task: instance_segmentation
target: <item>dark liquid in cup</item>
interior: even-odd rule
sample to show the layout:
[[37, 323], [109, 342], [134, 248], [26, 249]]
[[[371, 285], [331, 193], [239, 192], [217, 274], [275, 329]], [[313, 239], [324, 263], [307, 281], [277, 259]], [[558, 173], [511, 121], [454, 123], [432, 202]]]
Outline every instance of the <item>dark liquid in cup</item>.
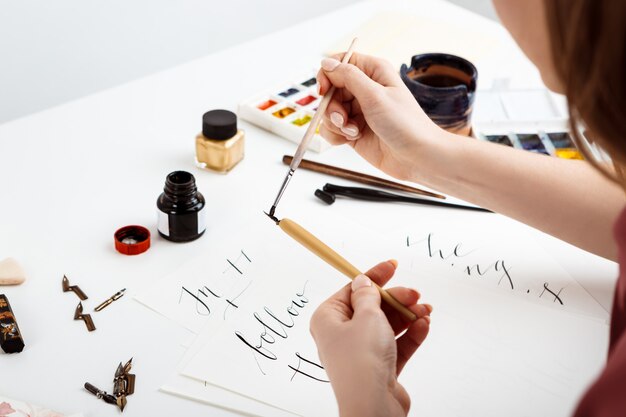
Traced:
[[471, 134], [471, 116], [477, 77], [477, 70], [470, 62], [462, 58], [448, 54], [436, 53], [429, 53], [412, 56], [410, 66], [403, 64], [400, 71], [401, 78], [424, 111], [435, 123], [444, 129], [457, 134], [466, 135]]
[[448, 75], [436, 74], [423, 74], [413, 79], [427, 86], [443, 88], [452, 87], [462, 85], [468, 85], [459, 79]]

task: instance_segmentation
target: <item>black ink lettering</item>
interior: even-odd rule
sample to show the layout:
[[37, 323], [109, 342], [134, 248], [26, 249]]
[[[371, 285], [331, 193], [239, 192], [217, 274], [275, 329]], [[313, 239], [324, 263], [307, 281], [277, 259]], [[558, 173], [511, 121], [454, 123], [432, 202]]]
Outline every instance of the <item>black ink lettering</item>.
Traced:
[[432, 242], [432, 235], [430, 232], [427, 239], [428, 247], [429, 258], [433, 256], [432, 249], [431, 240]]
[[281, 327], [282, 333], [277, 330], [276, 330], [266, 323], [263, 320], [258, 313], [254, 312], [254, 316], [259, 323], [265, 328], [263, 329], [268, 329], [278, 336], [284, 339], [288, 337], [286, 332], [284, 328]]
[[556, 293], [549, 288], [547, 283], [546, 281], [543, 285], [544, 290], [540, 294], [539, 298], [541, 298], [546, 291], [555, 297], [554, 298], [553, 302], [554, 302], [558, 301], [561, 305], [565, 305], [560, 297], [561, 291], [562, 293], [563, 288], [562, 288]]
[[230, 306], [235, 306], [233, 307], [237, 308], [239, 307], [233, 303], [252, 285], [252, 282], [249, 282], [245, 288], [231, 300], [226, 300], [228, 304], [225, 308], [223, 313], [223, 317], [224, 321], [226, 318], [226, 314]]
[[498, 271], [500, 270], [500, 267], [504, 273], [500, 279], [498, 283], [498, 286], [505, 276], [508, 280], [512, 290], [514, 289], [514, 287], [512, 279], [510, 273], [510, 269], [506, 267], [503, 260], [498, 260], [495, 265], [495, 270]]
[[[215, 293], [209, 288], [206, 286], [202, 287], [209, 292], [212, 295], [217, 298], [221, 298], [220, 296]], [[208, 297], [208, 295], [201, 290], [203, 289], [200, 289], [197, 291], [206, 297]]]
[[[241, 275], [244, 275], [243, 269], [238, 266], [239, 262], [242, 258], [243, 256], [248, 263], [252, 263], [252, 261], [250, 257], [242, 250], [240, 250], [240, 253], [233, 263], [230, 259], [226, 259], [227, 263], [236, 271]], [[228, 271], [228, 267], [224, 272]]]
[[[292, 323], [286, 323], [277, 317], [276, 316], [268, 307], [264, 307], [265, 312], [283, 326], [287, 327], [288, 328], [292, 328], [295, 324], [292, 317], [291, 322]], [[291, 307], [292, 306], [288, 307], [291, 308]], [[293, 305], [293, 300], [292, 303]]]
[[253, 354], [253, 356], [257, 365], [257, 366], [263, 375], [267, 375], [266, 374], [262, 368], [257, 358], [257, 355], [255, 354]]
[[[287, 339], [288, 335], [287, 331], [295, 325], [293, 317], [299, 315], [293, 313], [297, 311], [292, 306], [297, 305], [296, 300], [292, 300], [289, 308], [286, 310], [291, 318], [291, 324], [282, 320], [267, 306], [263, 306], [263, 311], [272, 319], [277, 323], [280, 328], [276, 328], [276, 324], [272, 323], [274, 327], [268, 324], [269, 319], [265, 319], [258, 313], [254, 311], [253, 318], [262, 326], [262, 330], [259, 336], [259, 343], [255, 345], [249, 342], [240, 332], [236, 331], [235, 334], [244, 344], [257, 353], [268, 359], [274, 360], [278, 359], [275, 354], [265, 347], [265, 344], [273, 344], [278, 341], [270, 332], [283, 339]], [[301, 293], [296, 294], [303, 308], [308, 302], [308, 298], [304, 296], [307, 283], [305, 285]]]
[[[461, 264], [458, 262], [450, 262], [449, 266], [453, 268], [456, 266], [461, 268], [466, 275], [482, 277], [486, 275], [492, 270], [503, 273], [499, 276], [498, 285], [506, 278], [506, 280], [513, 291], [515, 287], [511, 273], [511, 268], [506, 265], [504, 260], [500, 259], [488, 265], [482, 264]], [[427, 254], [429, 258], [438, 259], [445, 261], [450, 258], [457, 259], [465, 257], [476, 251], [476, 249], [464, 252], [462, 248], [462, 241], [453, 246], [451, 251], [446, 250], [436, 247], [434, 240], [434, 233], [429, 233], [426, 238], [412, 242], [410, 236], [407, 236], [406, 241], [407, 247], [413, 246], [419, 243], [426, 242]]]
[[[188, 294], [196, 300], [196, 310], [198, 314], [203, 315], [210, 315], [211, 311], [208, 305], [201, 299], [196, 295], [191, 292], [186, 288], [182, 287], [181, 293], [181, 297], [179, 299], [179, 304], [180, 304], [182, 297], [183, 294], [186, 293]], [[203, 306], [203, 310], [201, 307], [199, 310], [199, 306]], [[201, 292], [200, 289], [199, 292]], [[205, 311], [205, 313], [202, 312]]]
[[229, 260], [227, 258], [227, 262], [240, 274], [243, 275], [243, 272]]
[[235, 334], [243, 343], [255, 352], [270, 360], [277, 360], [276, 355], [264, 347], [262, 343], [256, 346], [247, 341], [243, 335], [240, 332], [236, 331]]
[[297, 293], [295, 294], [299, 297], [301, 297], [301, 301], [304, 303], [308, 303], [308, 298], [304, 296], [308, 282], [309, 281], [306, 281], [301, 292], [302, 293]]
[[309, 378], [319, 382], [329, 383], [329, 380], [316, 377], [300, 369], [303, 364], [313, 365], [312, 366], [313, 371], [325, 370], [323, 366], [305, 358], [296, 351], [296, 356], [298, 359], [298, 363], [296, 367], [290, 365], [287, 366], [294, 371], [294, 372], [290, 380], [293, 381], [293, 380], [297, 374], [303, 375]]

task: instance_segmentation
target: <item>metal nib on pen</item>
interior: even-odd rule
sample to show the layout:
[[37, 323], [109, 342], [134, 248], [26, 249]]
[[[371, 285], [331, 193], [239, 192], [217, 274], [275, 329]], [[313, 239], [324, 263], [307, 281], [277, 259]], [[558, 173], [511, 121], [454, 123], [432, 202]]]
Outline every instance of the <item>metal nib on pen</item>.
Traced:
[[273, 215], [272, 211], [269, 212], [271, 213], [264, 212], [268, 217], [278, 225], [280, 221], [279, 220], [278, 218]]
[[112, 296], [103, 302], [95, 308], [95, 311], [99, 312], [108, 306], [115, 301], [121, 298], [124, 294], [126, 290], [126, 288], [124, 288], [116, 293]]

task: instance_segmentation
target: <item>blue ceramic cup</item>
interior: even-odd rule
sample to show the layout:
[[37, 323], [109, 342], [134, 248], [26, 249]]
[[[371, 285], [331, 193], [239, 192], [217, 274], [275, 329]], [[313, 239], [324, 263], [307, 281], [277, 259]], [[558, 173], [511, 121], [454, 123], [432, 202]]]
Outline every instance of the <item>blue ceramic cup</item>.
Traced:
[[471, 116], [477, 82], [477, 69], [472, 63], [458, 56], [442, 53], [428, 53], [413, 56], [411, 60], [411, 67], [403, 64], [400, 71], [401, 77], [406, 85], [427, 115], [439, 126], [451, 132], [464, 135], [471, 135]]

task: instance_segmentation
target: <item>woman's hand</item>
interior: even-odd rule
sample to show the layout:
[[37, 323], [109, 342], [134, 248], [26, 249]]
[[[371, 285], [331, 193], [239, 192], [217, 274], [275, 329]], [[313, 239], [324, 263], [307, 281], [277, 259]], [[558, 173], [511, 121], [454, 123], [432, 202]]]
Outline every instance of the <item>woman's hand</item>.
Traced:
[[[392, 288], [387, 291], [417, 315], [418, 320], [409, 323], [395, 310], [385, 305], [381, 306], [380, 294], [372, 284], [372, 280], [381, 286], [391, 279], [397, 266], [397, 261], [388, 261], [379, 264], [367, 272], [367, 276], [361, 275], [318, 307], [311, 320], [311, 332], [317, 345], [321, 361], [329, 377], [339, 405], [341, 417], [394, 416], [406, 416], [410, 406], [410, 399], [406, 391], [397, 381], [397, 377], [406, 363], [428, 335], [432, 306], [417, 303], [420, 295], [417, 291], [402, 287]], [[404, 332], [399, 338], [395, 337]]]
[[325, 94], [333, 84], [337, 89], [325, 113], [320, 133], [329, 142], [336, 145], [347, 143], [370, 163], [390, 175], [403, 180], [413, 180], [416, 167], [415, 154], [423, 149], [428, 149], [430, 143], [436, 143], [445, 132], [431, 121], [405, 86], [398, 73], [387, 61], [365, 55], [354, 53], [349, 64], [343, 64], [335, 58], [325, 58], [322, 62], [322, 67], [317, 76], [320, 94]]

